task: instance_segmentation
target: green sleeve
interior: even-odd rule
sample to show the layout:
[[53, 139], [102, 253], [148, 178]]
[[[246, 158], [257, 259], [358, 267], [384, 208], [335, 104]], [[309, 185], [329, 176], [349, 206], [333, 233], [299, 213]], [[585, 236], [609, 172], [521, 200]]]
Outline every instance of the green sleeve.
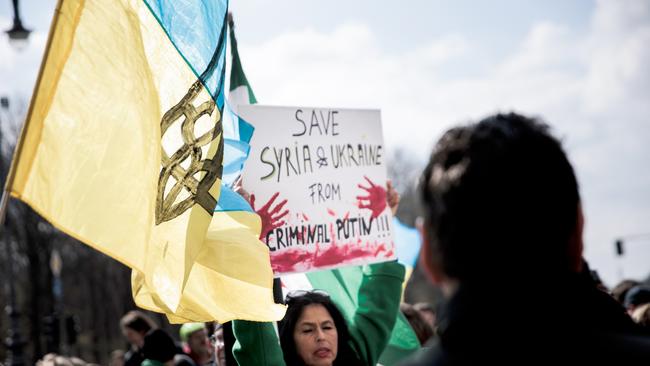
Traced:
[[268, 322], [257, 322], [238, 320], [232, 320], [233, 331], [236, 341], [233, 347], [233, 355], [239, 365], [244, 366], [253, 365], [286, 366], [284, 360], [281, 348], [273, 324]]
[[363, 276], [358, 295], [358, 307], [354, 315], [350, 329], [350, 333], [352, 340], [352, 346], [367, 366], [375, 366], [381, 354], [387, 345], [398, 314], [405, 272], [405, 268], [395, 261], [364, 266]]

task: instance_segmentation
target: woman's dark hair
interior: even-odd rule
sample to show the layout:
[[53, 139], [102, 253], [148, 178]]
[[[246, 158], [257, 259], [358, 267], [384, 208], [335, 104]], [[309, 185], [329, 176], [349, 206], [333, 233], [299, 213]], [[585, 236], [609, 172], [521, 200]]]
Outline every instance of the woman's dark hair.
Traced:
[[297, 352], [294, 336], [294, 330], [300, 317], [307, 306], [314, 305], [321, 305], [328, 311], [334, 322], [338, 334], [337, 355], [333, 365], [359, 365], [361, 364], [355, 353], [349, 344], [350, 336], [347, 324], [342, 314], [328, 296], [315, 292], [307, 292], [298, 296], [288, 298], [287, 304], [288, 306], [285, 316], [280, 324], [279, 331], [281, 347], [283, 352], [284, 359], [287, 366], [301, 366], [305, 364]]

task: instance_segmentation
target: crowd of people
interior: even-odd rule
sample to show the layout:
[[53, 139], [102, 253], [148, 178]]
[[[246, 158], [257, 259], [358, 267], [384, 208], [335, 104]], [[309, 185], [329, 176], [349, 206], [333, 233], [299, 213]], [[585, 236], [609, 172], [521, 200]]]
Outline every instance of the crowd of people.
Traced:
[[[225, 345], [222, 326], [218, 324], [188, 323], [179, 328], [179, 345], [140, 311], [131, 311], [119, 322], [130, 348], [124, 352], [115, 352], [112, 365], [225, 365], [229, 362], [245, 365], [376, 365], [387, 344], [399, 310], [404, 314], [422, 346], [421, 352], [403, 361], [405, 365], [434, 365], [558, 363], [571, 362], [599, 364], [609, 360], [614, 364], [650, 364], [650, 287], [634, 281], [624, 281], [609, 292], [583, 259], [583, 213], [577, 178], [561, 144], [551, 133], [547, 125], [539, 120], [512, 113], [490, 116], [478, 122], [449, 129], [439, 140], [421, 177], [420, 192], [424, 216], [419, 228], [423, 239], [419, 262], [430, 280], [442, 289], [446, 300], [438, 309], [423, 303], [413, 305], [401, 303], [404, 267], [394, 261], [365, 266], [357, 310], [351, 319], [346, 319], [327, 293], [319, 290], [292, 292], [286, 296], [287, 313], [279, 324], [233, 320], [232, 329], [235, 340], [232, 349]], [[55, 365], [46, 359], [41, 365]]]

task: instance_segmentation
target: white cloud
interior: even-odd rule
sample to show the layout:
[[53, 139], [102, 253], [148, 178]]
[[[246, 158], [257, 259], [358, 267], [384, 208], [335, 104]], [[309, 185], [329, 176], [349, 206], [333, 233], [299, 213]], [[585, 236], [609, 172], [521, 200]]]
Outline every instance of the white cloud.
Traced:
[[647, 67], [650, 61], [650, 3], [646, 1], [626, 0], [628, 1], [599, 1], [591, 25], [591, 32], [586, 41], [588, 45], [588, 52], [585, 56], [588, 60], [588, 72], [584, 94], [586, 111], [597, 115], [621, 103], [628, 105], [641, 103], [646, 105], [647, 97], [650, 92], [650, 74]]
[[548, 22], [543, 22], [534, 25], [522, 43], [519, 50], [502, 64], [497, 71], [505, 75], [518, 76], [522, 76], [540, 71], [547, 71], [550, 69], [561, 69], [575, 63], [578, 49], [574, 48], [575, 44], [570, 29], [564, 26]]
[[637, 29], [648, 25], [648, 17], [650, 14], [650, 3], [645, 0], [624, 0], [620, 1], [614, 0], [597, 0], [597, 9], [592, 18], [592, 25], [593, 33], [602, 37], [615, 39], [622, 36], [625, 37], [628, 31]]
[[[650, 7], [646, 1], [598, 1], [587, 33], [579, 32], [564, 25], [545, 22], [533, 25], [519, 47], [482, 75], [449, 78], [445, 72], [447, 66], [469, 65], [466, 60], [481, 57], [479, 49], [471, 40], [458, 35], [444, 36], [402, 53], [380, 48], [379, 41], [368, 27], [362, 24], [340, 25], [332, 34], [306, 30], [283, 35], [260, 45], [239, 45], [244, 65], [260, 102], [268, 104], [355, 107], [376, 107], [382, 109], [386, 139], [389, 146], [407, 145], [423, 158], [435, 139], [450, 125], [483, 116], [496, 111], [513, 109], [545, 118], [565, 141], [579, 176], [588, 222], [586, 234], [588, 257], [610, 284], [618, 280], [616, 265], [612, 257], [613, 239], [620, 234], [650, 231], [650, 173], [646, 167], [650, 157], [650, 122], [650, 68]], [[636, 276], [650, 272], [650, 265], [637, 265], [631, 269]], [[650, 241], [646, 253], [650, 258]]]

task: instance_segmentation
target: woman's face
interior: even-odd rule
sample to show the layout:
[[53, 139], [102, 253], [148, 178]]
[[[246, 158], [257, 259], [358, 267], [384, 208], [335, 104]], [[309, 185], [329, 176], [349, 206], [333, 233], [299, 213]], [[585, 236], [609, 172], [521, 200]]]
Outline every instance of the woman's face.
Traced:
[[331, 316], [325, 307], [319, 304], [313, 304], [305, 307], [297, 322], [293, 335], [296, 346], [297, 352], [307, 366], [311, 366], [332, 365], [337, 356], [338, 336], [337, 329]]
[[129, 343], [137, 348], [142, 348], [144, 344], [144, 340], [145, 334], [144, 332], [139, 332], [131, 328], [127, 327], [123, 328], [123, 333], [125, 337]]
[[223, 328], [220, 328], [214, 332], [214, 344], [216, 357], [218, 366], [222, 366], [226, 365], [225, 358], [225, 346], [223, 334]]

